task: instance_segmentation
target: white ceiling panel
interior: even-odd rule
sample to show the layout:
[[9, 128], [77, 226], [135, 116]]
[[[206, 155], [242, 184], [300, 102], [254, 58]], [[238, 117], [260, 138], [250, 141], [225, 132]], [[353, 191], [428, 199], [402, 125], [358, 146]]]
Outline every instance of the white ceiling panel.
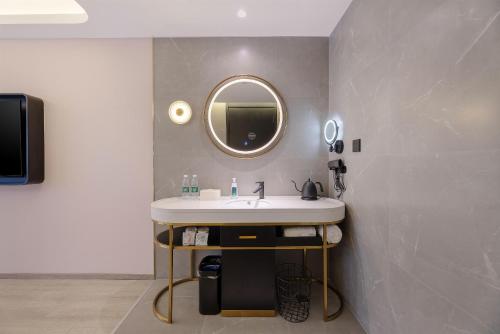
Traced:
[[[229, 36], [329, 36], [350, 4], [352, 0], [78, 0], [79, 4], [84, 8], [88, 15], [88, 21], [81, 24], [62, 25], [58, 24], [0, 25], [0, 38], [118, 38], [141, 37], [196, 37]], [[244, 11], [247, 17], [241, 17]]]

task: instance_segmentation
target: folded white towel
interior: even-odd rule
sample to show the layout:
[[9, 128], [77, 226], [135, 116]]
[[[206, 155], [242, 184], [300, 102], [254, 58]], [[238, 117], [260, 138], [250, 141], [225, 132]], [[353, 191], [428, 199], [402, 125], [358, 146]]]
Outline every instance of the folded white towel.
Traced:
[[[334, 244], [334, 243], [338, 243], [341, 241], [342, 237], [342, 232], [340, 228], [336, 225], [330, 225], [328, 226], [327, 227], [327, 243]], [[323, 226], [318, 226], [318, 231], [320, 236], [323, 237]]]
[[317, 235], [315, 227], [311, 226], [308, 227], [306, 226], [302, 227], [285, 227], [284, 230], [284, 236], [287, 237], [313, 237]]

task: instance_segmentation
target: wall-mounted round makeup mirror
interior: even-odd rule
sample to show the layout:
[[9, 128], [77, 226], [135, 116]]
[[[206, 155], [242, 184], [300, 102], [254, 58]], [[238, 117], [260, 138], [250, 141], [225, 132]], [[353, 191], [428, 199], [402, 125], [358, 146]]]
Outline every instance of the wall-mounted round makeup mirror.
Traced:
[[218, 84], [212, 91], [207, 99], [204, 118], [205, 126], [209, 136], [216, 146], [224, 152], [233, 156], [244, 158], [251, 158], [263, 154], [273, 148], [283, 136], [287, 122], [287, 114], [285, 104], [279, 94], [270, 83], [258, 77], [247, 75], [239, 75], [227, 79]]
[[336, 121], [334, 120], [328, 120], [325, 124], [323, 131], [323, 133], [325, 141], [329, 146], [329, 150], [330, 152], [334, 152], [334, 151], [339, 154], [343, 153], [344, 147], [344, 145], [343, 140], [339, 140], [337, 139], [339, 135], [339, 127]]
[[323, 131], [324, 137], [325, 140], [328, 145], [333, 145], [337, 139], [338, 135], [338, 126], [336, 121], [332, 120], [328, 120], [325, 124]]

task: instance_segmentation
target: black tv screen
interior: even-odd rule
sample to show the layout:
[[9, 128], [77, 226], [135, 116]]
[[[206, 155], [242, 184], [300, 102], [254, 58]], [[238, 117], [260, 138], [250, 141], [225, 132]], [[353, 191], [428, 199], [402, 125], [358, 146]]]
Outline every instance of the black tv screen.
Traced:
[[23, 159], [23, 131], [24, 127], [23, 122], [23, 116], [20, 99], [0, 99], [0, 168], [0, 176], [7, 177], [24, 176]]
[[18, 94], [0, 93], [0, 185], [22, 185], [40, 183], [44, 181], [45, 168], [44, 159], [44, 105], [41, 99], [25, 94]]

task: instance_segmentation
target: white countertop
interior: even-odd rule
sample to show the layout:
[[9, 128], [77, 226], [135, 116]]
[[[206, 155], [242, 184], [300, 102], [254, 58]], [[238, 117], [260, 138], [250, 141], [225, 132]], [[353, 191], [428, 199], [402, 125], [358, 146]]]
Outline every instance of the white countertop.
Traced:
[[154, 221], [165, 223], [259, 223], [297, 223], [310, 224], [338, 222], [345, 218], [345, 204], [341, 201], [329, 198], [324, 198], [314, 201], [301, 200], [299, 196], [267, 196], [262, 200], [258, 200], [256, 196], [241, 196], [236, 200], [226, 197], [222, 197], [218, 200], [212, 201], [202, 201], [198, 199], [175, 197], [158, 200], [151, 204], [151, 216]]

